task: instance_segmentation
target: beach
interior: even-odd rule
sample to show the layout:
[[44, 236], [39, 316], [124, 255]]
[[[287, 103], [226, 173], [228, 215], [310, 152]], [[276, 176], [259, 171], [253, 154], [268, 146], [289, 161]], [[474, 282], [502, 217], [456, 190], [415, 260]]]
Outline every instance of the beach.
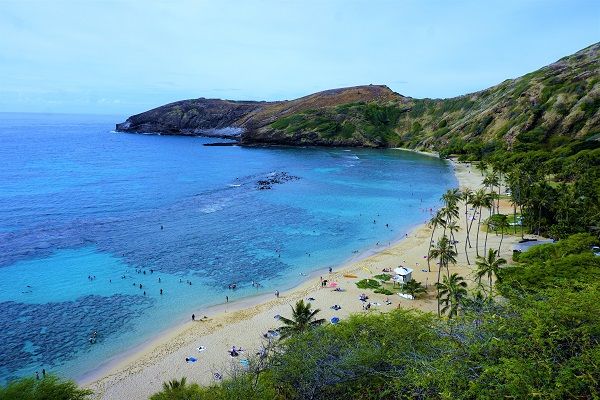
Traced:
[[[289, 317], [293, 304], [302, 298], [321, 310], [319, 316], [328, 320], [335, 316], [343, 320], [353, 313], [384, 312], [400, 307], [436, 312], [436, 303], [434, 285], [437, 277], [435, 261], [431, 260], [431, 272], [427, 271], [427, 255], [432, 231], [424, 220], [422, 225], [417, 227], [400, 240], [388, 246], [380, 246], [374, 254], [335, 268], [330, 274], [328, 270], [317, 271], [302, 284], [288, 291], [282, 291], [277, 298], [273, 293], [194, 312], [195, 319], [176, 327], [160, 337], [137, 347], [120, 358], [109, 363], [79, 382], [94, 391], [96, 399], [145, 399], [162, 388], [163, 382], [184, 377], [189, 381], [205, 385], [215, 382], [214, 373], [227, 377], [233, 365], [239, 366], [241, 360], [254, 355], [265, 341], [263, 334], [282, 325], [274, 317], [280, 315]], [[356, 288], [355, 282], [381, 273], [384, 268], [395, 268], [401, 265], [413, 269], [413, 278], [428, 287], [428, 293], [416, 300], [404, 299], [397, 295], [374, 294], [372, 290]], [[473, 248], [469, 249], [470, 267], [465, 260], [464, 247], [466, 238], [464, 204], [460, 203], [460, 229], [456, 235], [459, 253], [456, 266], [451, 267], [451, 272], [457, 272], [471, 283], [475, 259], [475, 240], [476, 222], [471, 237]], [[454, 172], [461, 188], [477, 189], [481, 187], [482, 174], [465, 163], [453, 163]], [[504, 236], [501, 255], [509, 261], [512, 255], [512, 245], [518, 241], [519, 236]], [[497, 248], [501, 237], [490, 231], [487, 243], [488, 248]], [[366, 312], [359, 297], [363, 293], [367, 294], [372, 307]], [[230, 357], [228, 351], [234, 346], [245, 350], [237, 357]], [[500, 213], [513, 213], [509, 203], [501, 202]], [[481, 231], [479, 241], [482, 254], [485, 232]], [[345, 291], [337, 291], [329, 285], [333, 282]], [[342, 306], [338, 311], [330, 308], [335, 304]], [[190, 356], [198, 360], [192, 363], [186, 361]], [[322, 278], [328, 281], [324, 288], [321, 283]], [[343, 276], [351, 274], [357, 278]]]

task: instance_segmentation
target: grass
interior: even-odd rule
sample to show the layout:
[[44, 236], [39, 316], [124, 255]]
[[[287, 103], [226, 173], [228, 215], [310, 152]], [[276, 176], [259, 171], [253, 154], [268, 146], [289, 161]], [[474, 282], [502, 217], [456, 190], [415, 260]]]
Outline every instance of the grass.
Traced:
[[376, 289], [381, 287], [381, 285], [378, 280], [372, 279], [364, 279], [356, 283], [357, 287], [361, 289]]

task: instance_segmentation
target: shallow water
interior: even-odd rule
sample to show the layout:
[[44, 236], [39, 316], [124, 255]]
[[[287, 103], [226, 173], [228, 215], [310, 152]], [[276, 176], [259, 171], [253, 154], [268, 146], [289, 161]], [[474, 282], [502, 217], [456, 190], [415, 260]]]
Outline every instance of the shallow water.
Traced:
[[[28, 114], [0, 114], [0, 327], [0, 380], [34, 373], [42, 368], [78, 379], [107, 359], [187, 318], [191, 310], [223, 302], [226, 294], [231, 300], [297, 285], [306, 273], [335, 266], [368, 249], [380, 247], [402, 236], [412, 227], [426, 220], [443, 192], [456, 184], [451, 167], [441, 160], [404, 151], [358, 149], [202, 147], [215, 139], [125, 134], [110, 132], [123, 117]], [[299, 179], [283, 180], [262, 191], [258, 182], [284, 172]], [[88, 340], [93, 331], [99, 332], [96, 344], [90, 344]], [[235, 281], [238, 289], [231, 291], [226, 287]], [[258, 289], [252, 287], [253, 280], [263, 285]]]

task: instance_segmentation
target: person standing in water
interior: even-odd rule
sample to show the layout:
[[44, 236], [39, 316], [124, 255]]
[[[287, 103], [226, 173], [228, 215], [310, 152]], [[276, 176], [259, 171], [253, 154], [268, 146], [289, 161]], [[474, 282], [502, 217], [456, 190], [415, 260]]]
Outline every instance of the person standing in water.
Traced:
[[195, 321], [195, 314], [192, 314], [192, 321]]
[[276, 297], [279, 298], [279, 292], [277, 289], [275, 292]]

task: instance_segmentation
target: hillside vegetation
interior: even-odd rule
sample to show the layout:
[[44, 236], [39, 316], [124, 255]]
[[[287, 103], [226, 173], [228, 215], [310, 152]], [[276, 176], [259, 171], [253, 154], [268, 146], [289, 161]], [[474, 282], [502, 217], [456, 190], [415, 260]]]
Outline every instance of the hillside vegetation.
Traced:
[[486, 90], [449, 99], [416, 99], [400, 96], [386, 96], [383, 100], [371, 101], [342, 102], [325, 107], [317, 107], [283, 116], [243, 136], [243, 142], [368, 146], [383, 147], [400, 146], [441, 150], [450, 147], [457, 152], [468, 152], [468, 147], [480, 145], [526, 150], [557, 147], [574, 139], [586, 139], [600, 133], [600, 44], [595, 44], [555, 63], [519, 78], [506, 81]]
[[489, 89], [449, 99], [417, 99], [403, 96], [382, 85], [370, 85], [328, 90], [289, 101], [264, 102], [203, 99], [185, 100], [169, 104], [132, 116], [117, 126], [117, 130], [129, 132], [156, 132], [167, 134], [202, 135], [213, 129], [239, 128], [241, 143], [246, 144], [265, 144], [391, 147], [399, 146], [471, 155], [478, 158], [496, 149], [526, 150], [555, 149], [569, 142], [589, 139], [597, 141], [600, 133], [600, 45], [598, 43], [520, 78], [507, 80]]

